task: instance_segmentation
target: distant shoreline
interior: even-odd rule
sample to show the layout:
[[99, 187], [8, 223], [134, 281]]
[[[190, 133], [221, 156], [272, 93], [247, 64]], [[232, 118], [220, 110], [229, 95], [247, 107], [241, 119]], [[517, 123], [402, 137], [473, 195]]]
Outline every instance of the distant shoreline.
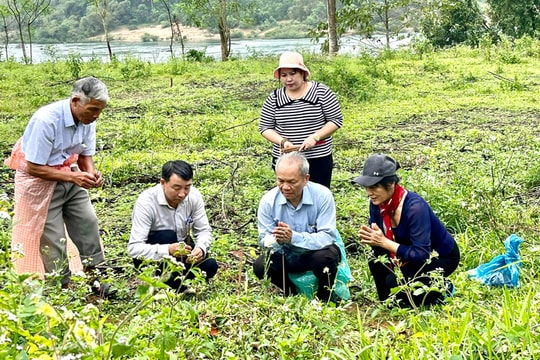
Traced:
[[[171, 35], [171, 29], [168, 27], [163, 27], [159, 25], [140, 27], [136, 29], [128, 29], [128, 27], [123, 27], [110, 31], [109, 32], [109, 40], [112, 41], [137, 42], [142, 42], [145, 34], [154, 37], [159, 41], [170, 41]], [[191, 42], [195, 42], [220, 41], [219, 34], [212, 34], [207, 30], [194, 27], [185, 26], [181, 26], [180, 29], [184, 41]], [[87, 39], [90, 41], [105, 41], [105, 37], [104, 34]]]

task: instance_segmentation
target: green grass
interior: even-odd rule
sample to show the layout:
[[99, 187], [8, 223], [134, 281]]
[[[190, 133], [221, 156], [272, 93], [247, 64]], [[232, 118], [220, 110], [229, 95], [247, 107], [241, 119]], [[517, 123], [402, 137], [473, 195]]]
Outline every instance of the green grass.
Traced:
[[[498, 359], [540, 358], [539, 267], [540, 122], [538, 41], [476, 49], [460, 47], [432, 53], [403, 51], [371, 56], [325, 58], [315, 54], [304, 54], [313, 78], [328, 85], [338, 94], [346, 121], [335, 137], [333, 190], [336, 201], [339, 228], [349, 253], [348, 258], [354, 278], [351, 301], [337, 307], [311, 302], [302, 297], [282, 298], [270, 284], [256, 280], [248, 262], [257, 255], [256, 209], [261, 195], [275, 184], [270, 166], [270, 146], [257, 132], [257, 119], [264, 99], [278, 84], [271, 76], [276, 58], [259, 58], [202, 64], [177, 60], [164, 64], [149, 64], [134, 58], [124, 62], [80, 64], [80, 70], [63, 61], [27, 66], [11, 62], [0, 63], [0, 150], [7, 155], [37, 107], [68, 95], [74, 71], [99, 76], [108, 84], [112, 100], [98, 121], [98, 153], [95, 160], [104, 175], [105, 185], [90, 194], [99, 218], [109, 265], [117, 269], [106, 276], [119, 290], [118, 300], [102, 301], [87, 296], [83, 278], [77, 288], [68, 292], [14, 275], [8, 263], [10, 238], [9, 224], [4, 221], [0, 233], [1, 252], [0, 357], [54, 359], [73, 354], [81, 358], [198, 359]], [[366, 157], [375, 152], [386, 152], [402, 163], [401, 178], [405, 187], [423, 195], [454, 235], [462, 251], [462, 263], [452, 278], [458, 292], [446, 305], [426, 309], [390, 309], [376, 300], [376, 291], [367, 268], [368, 250], [357, 243], [356, 232], [368, 219], [368, 201], [363, 191], [352, 186], [349, 180], [359, 172]], [[171, 294], [150, 278], [137, 279], [126, 251], [132, 206], [140, 191], [157, 183], [162, 163], [179, 157], [195, 166], [195, 183], [204, 195], [214, 234], [212, 253], [221, 265], [217, 277], [209, 286], [194, 284], [198, 295], [186, 298]], [[504, 252], [502, 241], [513, 232], [523, 237], [521, 287], [513, 289], [488, 288], [467, 278], [466, 271]], [[0, 209], [10, 212], [13, 206], [13, 172], [4, 167], [0, 172], [4, 199], [0, 200]]]

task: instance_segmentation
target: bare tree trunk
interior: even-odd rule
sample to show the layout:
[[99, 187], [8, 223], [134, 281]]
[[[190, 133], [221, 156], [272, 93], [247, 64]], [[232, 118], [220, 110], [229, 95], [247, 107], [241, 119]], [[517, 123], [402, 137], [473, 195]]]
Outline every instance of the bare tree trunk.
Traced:
[[220, 11], [218, 19], [218, 26], [220, 38], [221, 50], [221, 57], [222, 61], [226, 60], [229, 58], [231, 46], [231, 41], [230, 30], [227, 24], [227, 11], [226, 7], [227, 5], [227, 0], [219, 0], [220, 9], [218, 10]]
[[27, 24], [28, 41], [29, 47], [29, 62], [32, 63], [33, 61], [33, 52], [31, 31], [31, 27], [30, 24]]
[[32, 35], [31, 31], [32, 25], [39, 17], [41, 15], [47, 12], [50, 6], [51, 0], [36, 0], [27, 2], [23, 9], [25, 13], [26, 26], [27, 30], [29, 47], [30, 53], [30, 62], [33, 62], [33, 48]]
[[181, 53], [183, 57], [185, 54], [185, 46], [184, 41], [180, 27], [179, 20], [175, 15], [174, 19], [175, 28], [176, 26], [177, 38], [179, 39], [181, 46]]
[[170, 32], [171, 30], [171, 35], [169, 45], [169, 50], [171, 54], [171, 57], [174, 57], [173, 45], [174, 41], [175, 33], [174, 27], [173, 16], [170, 5], [169, 4], [167, 0], [162, 0], [162, 2], [166, 9], [169, 22]]
[[24, 40], [24, 36], [22, 27], [22, 23], [18, 23], [18, 27], [20, 39], [21, 47], [23, 55], [23, 59], [25, 63], [25, 64], [29, 64], [29, 59], [27, 55], [26, 49], [26, 45]]
[[108, 0], [94, 0], [94, 4], [96, 8], [96, 10], [101, 19], [103, 29], [108, 50], [109, 56], [110, 61], [112, 61], [114, 56], [113, 55], [112, 48], [111, 48], [109, 36], [107, 22]]
[[24, 39], [23, 22], [22, 14], [22, 10], [18, 6], [18, 2], [14, 0], [8, 0], [6, 3], [8, 9], [13, 16], [17, 24], [23, 56], [23, 61], [28, 65], [28, 57], [26, 51], [26, 47]]
[[384, 3], [385, 3], [384, 12], [384, 24], [385, 30], [386, 44], [386, 48], [389, 49], [390, 49], [390, 33], [389, 14], [389, 7], [388, 0], [385, 0]]
[[328, 27], [329, 55], [336, 55], [339, 50], [339, 46], [337, 32], [336, 8], [336, 0], [327, 0], [327, 7]]
[[9, 58], [8, 47], [9, 43], [9, 39], [8, 24], [7, 19], [2, 13], [1, 15], [3, 20], [4, 28], [4, 32], [5, 36], [4, 45], [6, 57], [6, 60], [10, 59]]

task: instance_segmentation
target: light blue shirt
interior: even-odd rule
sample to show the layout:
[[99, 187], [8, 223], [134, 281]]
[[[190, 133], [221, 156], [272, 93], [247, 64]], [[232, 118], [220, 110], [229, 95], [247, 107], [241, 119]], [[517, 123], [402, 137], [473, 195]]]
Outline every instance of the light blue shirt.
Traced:
[[35, 112], [31, 118], [24, 132], [22, 142], [22, 148], [26, 160], [39, 165], [47, 165], [51, 166], [62, 165], [64, 161], [72, 154], [78, 154], [92, 157], [95, 153], [96, 133], [96, 122], [87, 125], [81, 124], [76, 124], [70, 109], [70, 99], [65, 99], [47, 105], [42, 107]]
[[291, 243], [286, 245], [294, 252], [300, 253], [310, 250], [318, 250], [335, 243], [336, 235], [336, 212], [333, 196], [329, 189], [322, 185], [316, 183], [308, 182], [303, 189], [301, 201], [295, 209], [284, 197], [277, 186], [263, 196], [260, 202], [258, 212], [258, 225], [259, 241], [263, 246], [262, 241], [265, 236], [272, 233], [278, 221], [286, 223], [293, 231]]
[[202, 197], [199, 191], [192, 186], [187, 197], [174, 208], [168, 204], [161, 184], [157, 184], [141, 193], [135, 204], [132, 215], [132, 227], [129, 242], [127, 247], [129, 255], [133, 258], [143, 257], [150, 260], [160, 260], [164, 257], [169, 255], [168, 244], [147, 244], [148, 237], [151, 231], [172, 230], [176, 232], [179, 243], [187, 238], [188, 224], [191, 226], [196, 247], [201, 248], [206, 255], [212, 239], [211, 228], [206, 213]]

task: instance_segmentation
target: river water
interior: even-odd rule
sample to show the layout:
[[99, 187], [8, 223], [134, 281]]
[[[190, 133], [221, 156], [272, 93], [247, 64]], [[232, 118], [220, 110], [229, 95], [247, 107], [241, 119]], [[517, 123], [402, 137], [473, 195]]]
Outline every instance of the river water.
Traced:
[[[260, 55], [279, 54], [285, 51], [292, 51], [320, 53], [320, 44], [314, 44], [311, 39], [245, 39], [232, 41], [231, 50], [233, 57], [247, 57], [253, 55]], [[103, 61], [108, 61], [108, 50], [105, 42], [87, 42], [89, 43], [43, 44], [33, 44], [32, 51], [32, 58], [34, 63], [38, 63], [58, 59], [65, 59], [70, 55], [78, 55], [84, 60], [97, 59]], [[171, 56], [168, 42], [135, 42], [111, 41], [112, 52], [120, 59], [131, 57], [155, 63], [167, 62]], [[367, 51], [376, 51], [383, 48], [383, 43], [377, 38], [365, 40], [352, 36], [341, 38], [341, 46], [340, 53], [357, 54]], [[185, 53], [191, 49], [202, 51], [217, 60], [221, 59], [221, 50], [219, 42], [186, 42], [185, 47]], [[20, 44], [9, 44], [8, 49], [8, 56], [22, 62], [22, 52]], [[410, 42], [410, 38], [392, 41], [391, 47], [403, 46]], [[176, 43], [172, 46], [176, 56], [181, 56], [180, 44]], [[0, 49], [0, 60], [6, 60], [5, 48]], [[27, 55], [29, 55], [29, 50], [27, 45]]]

